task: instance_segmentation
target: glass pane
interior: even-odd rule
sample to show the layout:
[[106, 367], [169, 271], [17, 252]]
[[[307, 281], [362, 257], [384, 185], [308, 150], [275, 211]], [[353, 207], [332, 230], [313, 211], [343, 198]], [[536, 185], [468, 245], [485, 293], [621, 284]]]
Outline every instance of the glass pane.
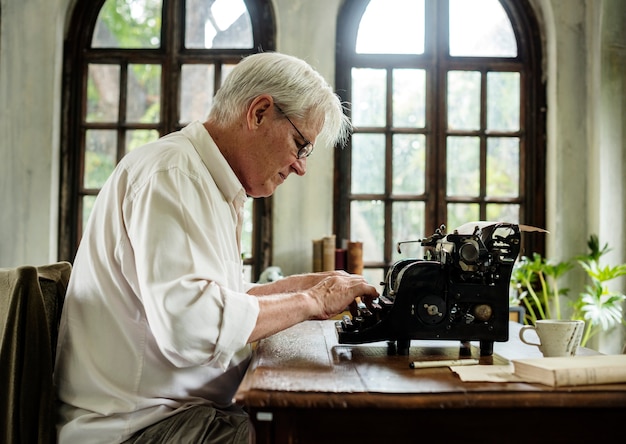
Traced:
[[450, 55], [455, 56], [515, 57], [517, 56], [517, 44], [510, 20], [498, 0], [450, 0], [450, 18], [449, 22], [450, 30]]
[[478, 196], [480, 189], [480, 141], [478, 137], [447, 137], [447, 196]]
[[374, 200], [376, 201], [352, 201], [350, 211], [351, 217], [350, 238], [356, 240], [363, 242], [363, 258], [364, 262], [372, 261], [375, 262], [382, 262], [384, 258], [383, 250], [384, 244], [384, 205], [382, 201]]
[[113, 130], [88, 130], [86, 133], [86, 140], [85, 159], [83, 185], [85, 189], [100, 189], [113, 170], [117, 162], [117, 131]]
[[417, 69], [397, 69], [393, 71], [393, 126], [400, 127], [423, 128], [425, 125], [425, 70]]
[[355, 126], [370, 126], [381, 127], [385, 126], [386, 118], [385, 119], [386, 105], [385, 97], [386, 93], [386, 71], [381, 69], [358, 69], [356, 68], [352, 70], [352, 102], [351, 106], [352, 114], [352, 121]]
[[398, 242], [412, 241], [420, 239], [425, 236], [425, 228], [424, 224], [425, 216], [425, 202], [394, 202], [392, 218], [393, 219], [392, 240], [394, 246], [392, 258], [394, 262], [402, 258], [423, 258], [424, 254], [420, 243], [416, 242], [406, 243], [401, 245], [401, 253], [398, 253], [396, 246]]
[[356, 43], [356, 53], [421, 54], [424, 50], [425, 23], [424, 0], [396, 0], [392, 2], [388, 0], [371, 0], [366, 8], [359, 25]]
[[120, 74], [120, 65], [90, 64], [88, 68], [87, 95], [87, 111], [86, 122], [117, 122], [119, 114]]
[[162, 13], [162, 0], [107, 0], [100, 10], [92, 39], [92, 47], [97, 48], [158, 48], [160, 44]]
[[129, 64], [128, 71], [127, 116], [127, 122], [155, 123], [160, 121], [160, 104], [161, 66], [154, 64]]
[[125, 153], [129, 152], [136, 148], [158, 139], [159, 137], [159, 132], [156, 130], [127, 130], [125, 140]]
[[244, 213], [242, 229], [242, 233], [241, 248], [243, 259], [248, 259], [252, 257], [253, 245], [253, 213], [254, 199], [250, 198], [245, 201], [244, 208]]
[[252, 266], [250, 265], [244, 265], [243, 267], [244, 281], [247, 282], [252, 282]]
[[236, 65], [232, 64], [223, 64], [221, 68], [221, 83], [219, 84], [223, 84], [225, 79], [230, 73]]
[[519, 138], [488, 138], [487, 143], [487, 187], [486, 192], [488, 197], [517, 197], [519, 194], [519, 173], [520, 165], [519, 142]]
[[487, 220], [497, 222], [507, 222], [512, 223], [519, 224], [519, 205], [515, 204], [487, 204]]
[[512, 131], [518, 131], [520, 127], [520, 75], [516, 72], [489, 72], [487, 75], [487, 127], [489, 130]]
[[214, 84], [215, 68], [213, 64], [205, 64], [191, 65], [187, 64], [182, 66], [181, 79], [181, 89], [180, 118], [179, 123], [184, 124], [197, 120], [204, 121], [206, 118], [213, 100], [214, 90], [213, 91]]
[[384, 193], [385, 143], [385, 138], [383, 134], [354, 134], [352, 138], [351, 185], [351, 192], [354, 194]]
[[215, 49], [222, 48], [252, 48], [254, 44], [251, 21], [247, 8], [243, 0], [186, 0], [185, 35], [185, 44], [186, 48], [206, 49], [211, 48]]
[[471, 71], [450, 71], [448, 74], [447, 109], [448, 107], [448, 128], [459, 130], [476, 130], [480, 129], [480, 110], [481, 76], [479, 72]]
[[83, 233], [87, 225], [88, 220], [93, 208], [96, 198], [96, 196], [90, 195], [85, 195], [82, 199], [82, 231]]
[[426, 152], [425, 145], [425, 136], [420, 134], [414, 135], [409, 134], [405, 135], [399, 135], [397, 134], [393, 136], [393, 175], [392, 179], [393, 187], [392, 192], [397, 195], [408, 194], [420, 194], [424, 193], [425, 185]]
[[363, 275], [366, 281], [377, 288], [381, 295], [383, 291], [384, 275], [384, 270], [381, 268], [365, 268], [363, 271]]
[[480, 216], [480, 212], [479, 205], [475, 203], [469, 204], [463, 204], [451, 203], [447, 205], [447, 220], [446, 229], [447, 233], [451, 233], [455, 229], [466, 223], [479, 220]]

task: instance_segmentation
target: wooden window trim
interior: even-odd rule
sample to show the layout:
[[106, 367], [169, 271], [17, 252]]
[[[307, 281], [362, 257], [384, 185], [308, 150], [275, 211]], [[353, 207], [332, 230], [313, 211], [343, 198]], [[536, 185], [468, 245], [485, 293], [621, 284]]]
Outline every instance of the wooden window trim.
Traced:
[[[490, 68], [505, 71], [521, 66], [520, 89], [521, 104], [520, 121], [521, 128], [525, 128], [524, 141], [525, 146], [521, 147], [520, 172], [520, 223], [544, 228], [546, 224], [546, 133], [546, 102], [545, 83], [541, 77], [542, 48], [538, 24], [529, 0], [501, 0], [502, 5], [511, 18], [519, 49], [517, 57], [494, 63], [493, 59], [489, 60]], [[337, 21], [336, 70], [336, 87], [344, 101], [351, 103], [351, 68], [360, 66], [380, 68], [417, 67], [439, 65], [426, 87], [435, 90], [445, 85], [448, 70], [455, 68], [473, 68], [485, 74], [485, 59], [478, 57], [439, 57], [426, 51], [423, 55], [416, 55], [411, 62], [405, 55], [374, 55], [354, 53], [358, 26], [370, 0], [357, 0], [344, 3], [339, 13]], [[333, 227], [338, 239], [350, 239], [350, 220], [351, 140], [346, 148], [335, 152]], [[437, 131], [433, 132], [426, 148], [430, 154], [427, 158], [429, 171], [437, 170], [440, 177], [445, 179], [445, 150], [437, 150], [445, 141], [448, 131], [441, 123], [445, 117], [446, 109], [433, 99], [431, 94], [427, 94], [426, 108], [437, 121]], [[426, 182], [426, 192], [438, 197], [426, 201], [426, 229], [433, 233], [445, 218], [444, 206], [435, 207], [436, 202], [446, 202], [445, 189], [431, 176]], [[545, 253], [545, 235], [523, 234], [522, 254]], [[391, 238], [391, 205], [385, 205], [385, 239]], [[368, 264], [387, 268], [390, 264], [391, 245], [385, 245], [385, 264]], [[435, 39], [436, 44], [447, 48], [447, 23], [446, 29], [439, 32], [444, 38]], [[435, 35], [435, 26], [427, 21], [425, 31], [432, 39]], [[444, 2], [425, 1], [426, 8], [441, 7]]]
[[[83, 93], [86, 89], [87, 67], [90, 62], [113, 63], [126, 67], [131, 63], [159, 63], [162, 67], [161, 104], [161, 119], [158, 123], [141, 125], [133, 124], [133, 128], [155, 129], [162, 135], [180, 129], [177, 119], [179, 101], [168, 99], [178, 95], [172, 89], [177, 88], [178, 78], [175, 85], [165, 80], [177, 77], [180, 64], [207, 62], [207, 50], [195, 49], [184, 49], [180, 37], [182, 33], [175, 29], [184, 23], [184, 0], [163, 0], [163, 9], [167, 15], [162, 24], [162, 48], [144, 49], [90, 48], [93, 33], [99, 12], [105, 0], [79, 0], [74, 7], [64, 45], [64, 56], [62, 80], [62, 114], [61, 131], [58, 260], [73, 261], [79, 241], [81, 230], [80, 216], [82, 212], [80, 194], [97, 194], [97, 190], [79, 190], [80, 180], [83, 173], [85, 148], [83, 144], [81, 116], [85, 115]], [[264, 269], [271, 264], [272, 228], [272, 198], [255, 199], [253, 219], [255, 232], [253, 236], [253, 261], [247, 260], [246, 265], [252, 265], [252, 276], [255, 281]], [[271, 50], [275, 49], [275, 16], [271, 0], [245, 0], [252, 23], [253, 36], [256, 51]], [[210, 54], [211, 60], [235, 64], [251, 50], [227, 50], [211, 49]], [[89, 124], [91, 128], [123, 128], [124, 122], [112, 124]], [[118, 152], [118, 161], [123, 154]]]

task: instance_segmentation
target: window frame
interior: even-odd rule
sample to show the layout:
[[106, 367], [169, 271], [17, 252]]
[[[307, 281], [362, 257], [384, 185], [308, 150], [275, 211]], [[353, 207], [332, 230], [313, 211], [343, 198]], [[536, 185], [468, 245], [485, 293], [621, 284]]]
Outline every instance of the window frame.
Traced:
[[[203, 63], [215, 63], [216, 70], [214, 91], [218, 89], [221, 80], [220, 69], [223, 64], [236, 64], [244, 56], [260, 51], [270, 51], [275, 49], [275, 16], [271, 0], [244, 0], [252, 23], [253, 47], [245, 49], [188, 49], [184, 47], [185, 0], [162, 0], [161, 45], [157, 48], [138, 49], [112, 48], [91, 48], [91, 41], [99, 13], [106, 0], [81, 0], [75, 5], [67, 32], [64, 46], [60, 170], [60, 190], [58, 256], [59, 260], [73, 261], [82, 233], [82, 195], [96, 195], [99, 190], [81, 189], [81, 178], [84, 172], [85, 138], [83, 134], [87, 126], [118, 130], [118, 138], [127, 124], [120, 120], [114, 123], [85, 125], [86, 105], [86, 89], [89, 63], [111, 63], [121, 67], [120, 92], [120, 107], [124, 107], [124, 73], [130, 63], [155, 63], [161, 66], [160, 120], [153, 124], [142, 124], [132, 123], [132, 129], [156, 129], [161, 136], [180, 129], [182, 125], [178, 123], [180, 97], [181, 65]], [[252, 279], [257, 280], [263, 270], [271, 264], [272, 228], [271, 212], [272, 207], [271, 198], [254, 199], [253, 210], [253, 234], [252, 257], [244, 260], [244, 264], [252, 267]], [[117, 161], [123, 156], [118, 147]]]
[[[526, 0], [499, 0], [509, 17], [518, 45], [518, 57], [497, 60], [487, 57], [453, 57], [448, 54], [448, 21], [447, 1], [425, 0], [425, 8], [437, 17], [437, 24], [425, 21], [426, 44], [424, 54], [415, 55], [393, 54], [356, 54], [357, 29], [370, 0], [357, 0], [344, 3], [337, 17], [336, 72], [336, 88], [342, 99], [351, 104], [351, 69], [362, 67], [387, 69], [387, 104], [391, 101], [391, 70], [395, 68], [424, 68], [431, 71], [426, 73], [426, 132], [427, 171], [436, 171], [436, 176], [429, 175], [426, 180], [425, 233], [415, 233], [416, 238], [432, 234], [446, 218], [446, 207], [450, 199], [446, 195], [446, 138], [451, 132], [446, 126], [446, 108], [445, 104], [446, 78], [448, 71], [456, 69], [480, 71], [483, 76], [482, 95], [486, 94], [485, 84], [486, 72], [520, 69], [520, 134], [524, 135], [520, 143], [520, 186], [519, 191], [520, 223], [544, 228], [546, 224], [545, 198], [546, 148], [545, 124], [546, 118], [546, 103], [545, 82], [542, 76], [542, 48], [538, 25], [530, 3]], [[333, 226], [338, 239], [350, 239], [351, 172], [351, 155], [352, 139], [344, 149], [335, 151]], [[384, 262], [365, 262], [364, 268], [383, 268], [385, 274], [392, 263], [392, 252], [395, 248], [395, 242], [408, 239], [392, 239], [392, 202], [411, 200], [414, 196], [391, 196], [385, 191]], [[522, 233], [522, 255], [532, 252], [545, 253], [545, 236], [532, 233]], [[392, 135], [401, 133], [386, 127], [387, 146]], [[390, 150], [386, 149], [386, 169], [391, 170]], [[359, 200], [371, 198], [379, 199], [380, 195], [359, 195]], [[428, 49], [429, 38], [433, 42], [434, 52]], [[481, 119], [486, 111], [481, 106]], [[444, 91], [438, 97], [434, 91]], [[481, 137], [481, 145], [485, 145], [485, 139]], [[387, 170], [387, 182], [391, 175]]]

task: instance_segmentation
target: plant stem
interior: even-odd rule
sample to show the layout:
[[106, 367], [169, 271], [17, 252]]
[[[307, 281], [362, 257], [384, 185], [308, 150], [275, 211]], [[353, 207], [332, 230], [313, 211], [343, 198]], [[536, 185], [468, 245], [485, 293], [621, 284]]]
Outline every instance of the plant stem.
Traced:
[[537, 306], [537, 310], [538, 310], [541, 317], [541, 318], [545, 319], [545, 314], [542, 307], [541, 303], [531, 284], [530, 279], [525, 278], [524, 280], [524, 284], [526, 287], [529, 294], [530, 294]]
[[537, 317], [535, 312], [532, 306], [529, 302], [527, 298], [524, 298], [523, 301], [528, 313], [528, 318], [529, 316], [532, 325], [536, 324]]
[[537, 272], [538, 276], [541, 283], [542, 293], [544, 301], [545, 309], [545, 314], [544, 318], [547, 319], [551, 318], [551, 314], [549, 300], [549, 296], [548, 287], [543, 272]]
[[560, 301], [560, 297], [557, 280], [555, 277], [553, 280], [554, 296], [554, 300], [555, 300], [554, 304], [556, 315], [556, 319], [561, 319]]

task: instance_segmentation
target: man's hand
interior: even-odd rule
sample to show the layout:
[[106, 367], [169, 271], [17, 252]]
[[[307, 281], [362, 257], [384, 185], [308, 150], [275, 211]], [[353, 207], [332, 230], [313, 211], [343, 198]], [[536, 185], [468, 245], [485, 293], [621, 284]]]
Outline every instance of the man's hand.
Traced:
[[253, 286], [247, 293], [258, 297], [260, 311], [257, 320], [257, 324], [249, 339], [252, 342], [268, 336], [305, 320], [323, 320], [331, 318], [359, 300], [369, 306], [379, 295], [375, 287], [367, 283], [363, 276], [354, 274], [349, 274], [344, 271], [329, 271], [323, 272], [294, 275], [272, 282]]
[[314, 286], [309, 291], [310, 296], [316, 301], [320, 311], [319, 315], [311, 317], [314, 319], [327, 319], [341, 312], [351, 305], [355, 305], [355, 299], [359, 299], [369, 307], [371, 307], [371, 302], [376, 299], [379, 295], [375, 287], [367, 283], [365, 279], [359, 275], [342, 272], [328, 275], [322, 279]]

